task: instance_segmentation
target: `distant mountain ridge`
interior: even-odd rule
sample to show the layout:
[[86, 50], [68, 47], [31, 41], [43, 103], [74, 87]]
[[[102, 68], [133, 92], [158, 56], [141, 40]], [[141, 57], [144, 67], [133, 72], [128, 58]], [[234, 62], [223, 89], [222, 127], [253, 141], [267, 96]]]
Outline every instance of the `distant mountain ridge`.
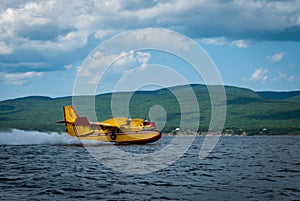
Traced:
[[[224, 86], [227, 90], [232, 88], [236, 90], [247, 91], [251, 93], [255, 93], [262, 98], [269, 99], [277, 100], [278, 99], [289, 99], [298, 96], [300, 96], [300, 91], [256, 91], [246, 88], [237, 87], [233, 86]], [[135, 93], [144, 94], [153, 94], [160, 93], [169, 89], [177, 89], [186, 87], [186, 85], [178, 85], [180, 86], [175, 86], [171, 87], [158, 89], [154, 90], [140, 90], [135, 92]], [[49, 100], [63, 98], [70, 98], [70, 96], [62, 97], [55, 97], [55, 98], [48, 96], [43, 96], [34, 95], [30, 96], [22, 97], [11, 99], [7, 99], [10, 100], [21, 100], [30, 99]], [[201, 87], [206, 88], [206, 85], [198, 84], [191, 84], [190, 86], [193, 88], [197, 87]], [[95, 96], [99, 96], [108, 94], [112, 94], [114, 92], [106, 92], [108, 93], [98, 94]], [[131, 93], [130, 91], [128, 92], [116, 92], [119, 93]], [[7, 101], [7, 100], [3, 100], [4, 101], [0, 101], [0, 102]]]
[[[286, 92], [256, 92], [250, 89], [231, 86], [225, 86], [227, 102], [227, 115], [223, 133], [235, 133], [239, 134], [243, 132], [250, 134], [300, 134], [300, 91]], [[30, 96], [10, 100], [0, 101], [0, 130], [5, 130], [15, 128], [25, 130], [52, 131], [64, 132], [63, 126], [54, 123], [63, 118], [62, 106], [72, 104], [72, 97], [62, 97], [54, 98], [43, 96]], [[181, 114], [180, 105], [177, 100], [172, 91], [185, 95], [188, 86], [192, 88], [197, 97], [200, 110], [200, 124], [198, 132], [206, 132], [210, 122], [210, 98], [207, 86], [203, 85], [194, 84], [190, 85], [177, 86], [150, 91], [140, 91], [134, 92], [130, 102], [130, 117], [148, 118], [150, 108], [155, 105], [161, 105], [165, 110], [167, 114], [167, 121], [165, 126], [163, 132], [173, 132], [175, 128], [180, 127], [180, 118]], [[112, 117], [110, 108], [112, 93], [95, 95], [95, 106], [98, 120], [104, 120]], [[120, 97], [131, 92], [121, 92], [113, 94]], [[189, 117], [192, 125], [194, 117], [192, 111]]]
[[285, 99], [292, 98], [296, 96], [300, 96], [300, 91], [296, 91], [282, 92], [266, 91], [263, 91], [259, 92], [255, 92], [262, 97], [268, 99]]

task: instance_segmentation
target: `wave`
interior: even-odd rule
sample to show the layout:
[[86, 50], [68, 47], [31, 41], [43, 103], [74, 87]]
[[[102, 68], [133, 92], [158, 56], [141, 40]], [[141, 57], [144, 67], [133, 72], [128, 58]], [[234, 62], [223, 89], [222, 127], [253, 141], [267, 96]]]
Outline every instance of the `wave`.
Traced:
[[4, 132], [0, 132], [0, 145], [32, 145], [41, 144], [62, 145], [81, 145], [83, 142], [86, 146], [86, 144], [90, 144], [93, 145], [98, 143], [100, 142], [95, 141], [91, 141], [85, 142], [88, 140], [86, 140], [82, 142], [78, 139], [72, 137], [65, 133], [60, 134], [60, 133], [53, 132], [49, 133], [34, 131], [25, 131], [16, 129], [12, 129], [11, 131]]

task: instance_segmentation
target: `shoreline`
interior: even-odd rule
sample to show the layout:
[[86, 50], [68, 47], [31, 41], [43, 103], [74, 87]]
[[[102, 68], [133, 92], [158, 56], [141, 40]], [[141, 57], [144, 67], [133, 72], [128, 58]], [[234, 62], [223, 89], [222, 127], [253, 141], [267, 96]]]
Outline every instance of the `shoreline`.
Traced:
[[[209, 133], [205, 132], [201, 133], [193, 132], [183, 133], [185, 132], [169, 133], [171, 132], [166, 133], [162, 132], [162, 136], [203, 136], [210, 136], [229, 137], [235, 137], [254, 136], [300, 136], [300, 133], [296, 133], [290, 134], [292, 133], [284, 134], [250, 134], [250, 135], [245, 132], [241, 134], [227, 133], [221, 133], [223, 134], [215, 133]], [[30, 130], [25, 130], [14, 128], [12, 129], [0, 129], [0, 136], [2, 132], [3, 133], [10, 133], [16, 130], [28, 132], [37, 132], [50, 134], [53, 133], [61, 134], [66, 132], [48, 131]]]
[[202, 136], [207, 137], [205, 136], [210, 136], [214, 137], [212, 136], [225, 137], [249, 137], [247, 136], [252, 137], [253, 135], [253, 137], [257, 136], [270, 137], [279, 136], [277, 137], [284, 136], [300, 136], [300, 132], [299, 134], [287, 134], [271, 135], [264, 135], [260, 134], [250, 135], [240, 134], [242, 135], [236, 134], [204, 134], [200, 133], [202, 134], [197, 134], [193, 133], [189, 134], [182, 133], [178, 134], [166, 133], [162, 133], [162, 136], [174, 136], [172, 137], [179, 136]]

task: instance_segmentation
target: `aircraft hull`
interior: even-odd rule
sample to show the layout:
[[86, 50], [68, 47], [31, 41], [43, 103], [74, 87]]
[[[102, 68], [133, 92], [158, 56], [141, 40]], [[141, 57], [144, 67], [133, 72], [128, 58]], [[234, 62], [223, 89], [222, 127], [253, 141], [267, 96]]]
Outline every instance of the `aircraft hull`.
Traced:
[[156, 131], [142, 131], [138, 132], [132, 132], [120, 133], [116, 133], [114, 137], [110, 134], [99, 134], [95, 135], [91, 134], [87, 136], [83, 137], [78, 137], [79, 139], [88, 140], [94, 140], [106, 142], [122, 143], [131, 144], [142, 144], [154, 142], [160, 139], [161, 137], [161, 133]]

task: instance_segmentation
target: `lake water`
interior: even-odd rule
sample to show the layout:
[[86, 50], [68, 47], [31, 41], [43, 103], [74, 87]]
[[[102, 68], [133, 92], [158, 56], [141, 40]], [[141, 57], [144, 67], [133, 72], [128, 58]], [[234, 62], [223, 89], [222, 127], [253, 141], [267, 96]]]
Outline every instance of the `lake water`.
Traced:
[[[184, 156], [172, 165], [158, 171], [141, 175], [128, 175], [117, 172], [105, 166], [92, 157], [85, 148], [77, 141], [66, 136], [54, 134], [20, 132], [16, 134], [0, 133], [0, 200], [104, 200], [300, 200], [300, 137], [293, 136], [239, 137], [221, 137], [213, 151], [203, 160], [198, 159], [199, 149], [204, 137], [197, 137], [188, 151]], [[144, 153], [148, 150], [159, 149], [166, 146], [173, 138], [165, 135], [161, 140], [150, 145], [135, 145], [119, 146], [124, 150]], [[101, 148], [102, 144], [93, 146]]]

